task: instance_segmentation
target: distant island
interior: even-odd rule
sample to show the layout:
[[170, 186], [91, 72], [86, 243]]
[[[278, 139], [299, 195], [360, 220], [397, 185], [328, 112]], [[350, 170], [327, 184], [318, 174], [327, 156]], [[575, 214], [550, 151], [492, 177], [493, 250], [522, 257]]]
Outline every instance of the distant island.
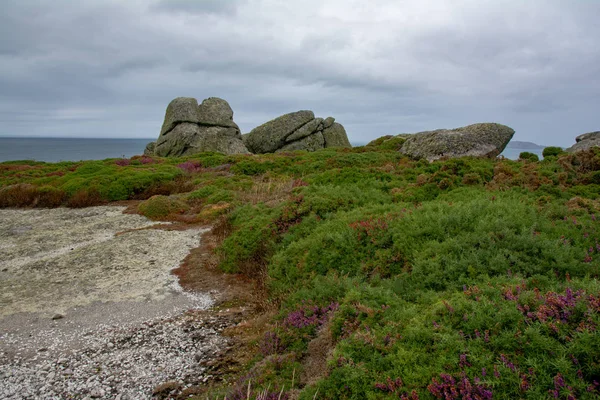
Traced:
[[543, 149], [548, 146], [539, 145], [532, 142], [516, 141], [510, 141], [505, 148], [529, 149]]

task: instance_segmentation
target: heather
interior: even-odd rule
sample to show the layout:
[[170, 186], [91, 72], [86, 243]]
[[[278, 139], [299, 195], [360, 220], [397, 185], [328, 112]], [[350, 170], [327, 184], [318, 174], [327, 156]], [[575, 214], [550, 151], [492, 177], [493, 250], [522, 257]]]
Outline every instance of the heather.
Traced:
[[[282, 398], [373, 399], [501, 399], [524, 398], [591, 399], [600, 396], [600, 282], [600, 152], [590, 151], [573, 154], [549, 151], [541, 162], [525, 153], [519, 161], [466, 158], [428, 162], [405, 158], [383, 142], [360, 148], [247, 156], [226, 156], [210, 152], [187, 158], [140, 158], [78, 163], [0, 163], [0, 206], [55, 206], [132, 199], [144, 200], [138, 208], [158, 219], [181, 218], [189, 222], [204, 221], [226, 226], [227, 235], [217, 250], [222, 271], [243, 274], [257, 281], [273, 313], [253, 347], [252, 359], [230, 387], [215, 388], [211, 398], [244, 399]], [[314, 359], [326, 360], [322, 369], [315, 367]]]

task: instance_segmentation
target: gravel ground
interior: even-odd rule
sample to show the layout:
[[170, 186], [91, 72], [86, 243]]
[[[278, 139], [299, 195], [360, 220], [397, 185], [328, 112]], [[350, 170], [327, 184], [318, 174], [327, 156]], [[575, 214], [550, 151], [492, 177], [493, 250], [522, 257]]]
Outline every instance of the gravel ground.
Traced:
[[144, 229], [154, 224], [141, 216], [122, 214], [123, 207], [95, 207], [81, 210], [60, 209], [46, 210], [0, 210], [0, 399], [78, 399], [82, 398], [119, 399], [151, 399], [153, 390], [157, 385], [170, 381], [182, 387], [200, 383], [210, 378], [202, 364], [226, 347], [226, 340], [218, 334], [225, 324], [204, 313], [188, 310], [205, 310], [211, 305], [210, 295], [183, 292], [170, 271], [179, 265], [191, 248], [198, 246], [202, 230], [178, 230]]

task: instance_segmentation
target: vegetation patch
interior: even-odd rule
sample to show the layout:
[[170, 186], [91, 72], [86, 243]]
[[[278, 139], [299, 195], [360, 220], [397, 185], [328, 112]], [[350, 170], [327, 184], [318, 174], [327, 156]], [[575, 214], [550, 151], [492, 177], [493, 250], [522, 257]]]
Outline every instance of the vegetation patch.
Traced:
[[189, 206], [183, 202], [166, 196], [157, 195], [139, 204], [138, 209], [139, 213], [151, 219], [163, 219], [172, 214], [180, 214], [189, 209]]
[[70, 205], [125, 199], [148, 199], [138, 206], [141, 213], [157, 219], [174, 219], [183, 212], [191, 221], [216, 222], [223, 232], [212, 256], [219, 269], [254, 281], [268, 312], [262, 320], [261, 334], [246, 346], [245, 366], [227, 381], [232, 384], [214, 387], [197, 398], [254, 399], [454, 399], [525, 398], [592, 399], [600, 397], [600, 281], [600, 151], [594, 150], [572, 154], [546, 148], [543, 161], [524, 153], [519, 161], [464, 158], [431, 162], [412, 160], [384, 147], [385, 140], [364, 147], [254, 156], [207, 153], [185, 158], [118, 161], [112, 160], [78, 163], [0, 163], [2, 206]]

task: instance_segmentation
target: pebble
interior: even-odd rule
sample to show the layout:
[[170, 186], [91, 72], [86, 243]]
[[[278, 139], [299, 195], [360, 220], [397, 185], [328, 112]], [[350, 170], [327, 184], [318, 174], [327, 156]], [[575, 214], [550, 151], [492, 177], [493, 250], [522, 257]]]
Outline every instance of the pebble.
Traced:
[[184, 313], [177, 316], [132, 326], [110, 326], [100, 327], [92, 332], [79, 332], [80, 337], [85, 339], [85, 345], [69, 354], [56, 355], [51, 351], [38, 352], [33, 359], [25, 359], [0, 353], [0, 398], [4, 400], [31, 399], [115, 399], [124, 400], [151, 399], [153, 389], [162, 383], [175, 381], [186, 387], [208, 382], [211, 376], [203, 364], [212, 359], [214, 355], [229, 347], [229, 343], [220, 333], [228, 323], [215, 316], [197, 316], [191, 313]]

